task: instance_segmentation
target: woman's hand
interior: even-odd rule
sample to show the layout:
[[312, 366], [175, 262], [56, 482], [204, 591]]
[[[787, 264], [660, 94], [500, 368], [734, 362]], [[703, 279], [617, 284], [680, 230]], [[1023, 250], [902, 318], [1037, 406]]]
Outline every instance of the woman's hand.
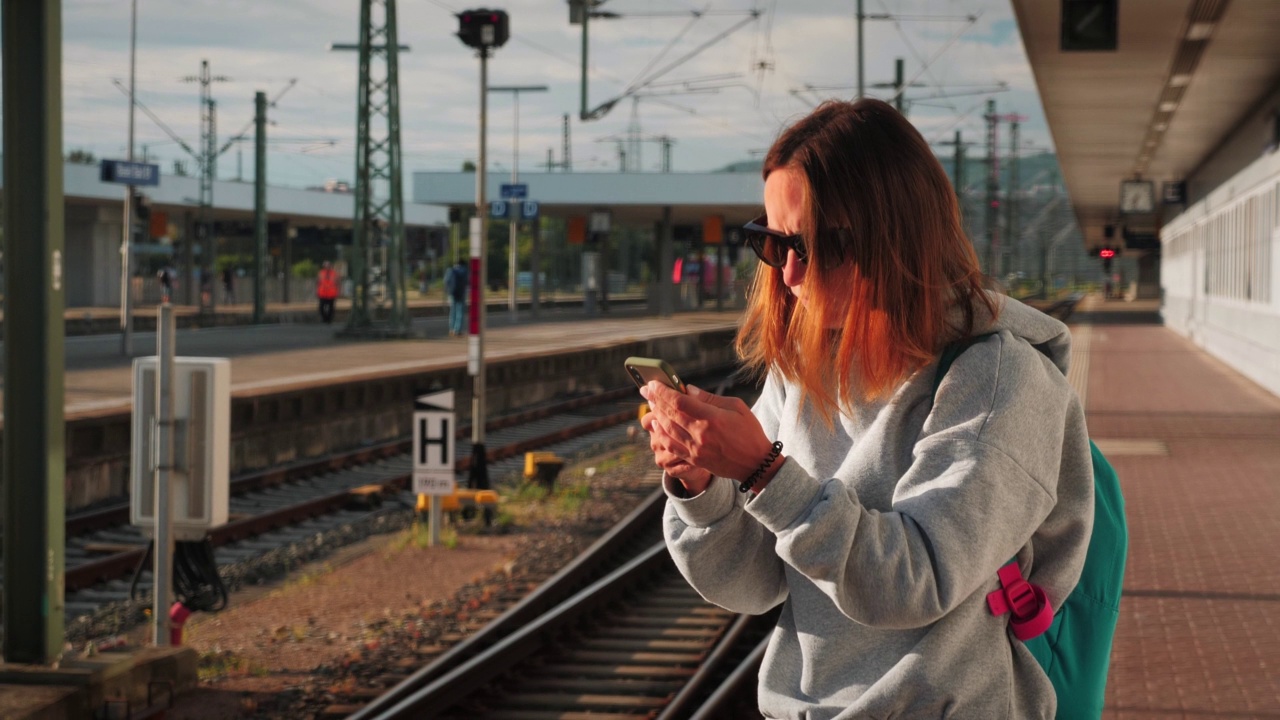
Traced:
[[650, 446], [655, 458], [655, 463], [665, 471], [669, 476], [680, 480], [690, 495], [697, 495], [704, 491], [712, 479], [711, 473], [695, 467], [684, 458], [671, 450], [671, 439], [660, 426], [654, 425], [657, 417], [652, 411], [641, 417], [641, 425], [650, 435]]
[[759, 422], [741, 399], [719, 396], [689, 385], [687, 395], [653, 381], [646, 384], [641, 393], [649, 403], [652, 412], [646, 416], [644, 426], [651, 431], [651, 446], [655, 446], [655, 458], [661, 466], [663, 462], [658, 449], [660, 445], [664, 457], [674, 458], [713, 475], [741, 480], [750, 476], [771, 451], [773, 442], [767, 438]]

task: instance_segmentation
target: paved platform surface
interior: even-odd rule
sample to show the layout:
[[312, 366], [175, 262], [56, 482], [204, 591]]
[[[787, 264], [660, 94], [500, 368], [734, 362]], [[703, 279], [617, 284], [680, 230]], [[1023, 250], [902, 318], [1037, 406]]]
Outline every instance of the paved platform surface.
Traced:
[[[427, 338], [380, 341], [360, 341], [335, 338], [339, 325], [304, 324], [249, 326], [180, 330], [177, 339], [177, 355], [227, 357], [232, 359], [232, 396], [245, 396], [345, 378], [352, 380], [419, 369], [425, 370], [466, 364], [468, 339], [447, 337], [444, 318], [429, 318], [416, 320], [413, 327], [426, 331]], [[736, 327], [740, 313], [731, 311], [682, 312], [666, 318], [646, 314], [641, 306], [622, 306], [587, 318], [580, 310], [542, 310], [536, 323], [524, 312], [513, 326], [508, 313], [489, 313], [485, 341], [485, 360], [506, 360], [615, 344], [622, 341], [698, 333], [712, 329]], [[111, 413], [127, 410], [130, 404], [132, 359], [120, 353], [120, 335], [69, 337], [66, 342], [65, 411], [68, 418], [82, 414]], [[154, 334], [138, 333], [133, 356], [154, 355]]]
[[1087, 361], [1086, 412], [1090, 433], [1117, 470], [1124, 490], [1130, 535], [1130, 552], [1104, 712], [1106, 720], [1280, 718], [1280, 566], [1273, 560], [1280, 541], [1280, 400], [1172, 331], [1155, 323], [1155, 303], [1102, 302], [1091, 297], [1077, 316], [1075, 366]]

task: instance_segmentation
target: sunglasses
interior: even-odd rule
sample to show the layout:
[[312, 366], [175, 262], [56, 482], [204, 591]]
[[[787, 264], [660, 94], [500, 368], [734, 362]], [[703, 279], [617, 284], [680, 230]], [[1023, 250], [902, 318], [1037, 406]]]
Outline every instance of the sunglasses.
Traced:
[[777, 268], [783, 268], [786, 263], [788, 250], [794, 251], [798, 260], [807, 263], [808, 255], [803, 236], [799, 234], [789, 235], [767, 227], [767, 217], [763, 215], [743, 226], [745, 242], [765, 264]]

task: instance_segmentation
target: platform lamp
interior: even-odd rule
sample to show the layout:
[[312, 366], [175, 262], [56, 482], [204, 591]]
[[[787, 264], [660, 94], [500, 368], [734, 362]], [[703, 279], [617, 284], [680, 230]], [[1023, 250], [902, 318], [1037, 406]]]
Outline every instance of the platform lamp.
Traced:
[[[510, 242], [508, 279], [509, 287], [508, 307], [512, 324], [517, 321], [517, 298], [516, 294], [517, 278], [517, 247], [519, 218], [518, 203], [512, 203], [509, 207]], [[512, 93], [514, 102], [513, 159], [510, 182], [514, 185], [519, 182], [519, 101], [521, 92], [545, 92], [549, 89], [547, 85], [522, 85], [518, 86], [489, 86], [487, 92]], [[537, 273], [537, 268], [532, 268], [533, 273]]]
[[[485, 196], [486, 184], [486, 146], [488, 86], [487, 61], [492, 50], [502, 46], [509, 39], [509, 19], [506, 11], [481, 8], [458, 13], [459, 27], [457, 35], [464, 44], [475, 49], [480, 60], [479, 115], [479, 145], [476, 178], [476, 214], [470, 221], [470, 295], [468, 349], [468, 374], [472, 376], [472, 460], [469, 473], [469, 486], [474, 489], [489, 489], [489, 482], [484, 444], [485, 432], [485, 394], [486, 390], [483, 341], [485, 322], [484, 283], [486, 275], [486, 231], [487, 205]], [[491, 510], [485, 509], [486, 525], [491, 519]]]

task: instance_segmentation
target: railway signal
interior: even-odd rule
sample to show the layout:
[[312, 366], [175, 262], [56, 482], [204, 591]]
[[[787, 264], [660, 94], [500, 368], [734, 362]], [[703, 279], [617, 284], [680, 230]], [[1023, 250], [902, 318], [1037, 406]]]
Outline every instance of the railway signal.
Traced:
[[457, 35], [465, 45], [479, 49], [497, 48], [505, 44], [509, 37], [509, 16], [504, 10], [483, 9], [467, 10], [458, 14], [459, 28]]
[[[479, 144], [476, 174], [476, 211], [470, 222], [470, 314], [468, 344], [468, 374], [472, 376], [472, 458], [468, 483], [472, 489], [489, 489], [486, 454], [484, 445], [486, 414], [485, 401], [486, 386], [483, 339], [486, 313], [484, 292], [486, 276], [486, 228], [488, 207], [485, 199], [487, 154], [487, 109], [488, 83], [487, 62], [492, 50], [503, 45], [509, 37], [509, 19], [506, 11], [481, 8], [458, 13], [459, 27], [457, 35], [463, 44], [476, 49], [480, 60], [479, 117]], [[492, 513], [485, 509], [485, 522], [489, 523]]]

